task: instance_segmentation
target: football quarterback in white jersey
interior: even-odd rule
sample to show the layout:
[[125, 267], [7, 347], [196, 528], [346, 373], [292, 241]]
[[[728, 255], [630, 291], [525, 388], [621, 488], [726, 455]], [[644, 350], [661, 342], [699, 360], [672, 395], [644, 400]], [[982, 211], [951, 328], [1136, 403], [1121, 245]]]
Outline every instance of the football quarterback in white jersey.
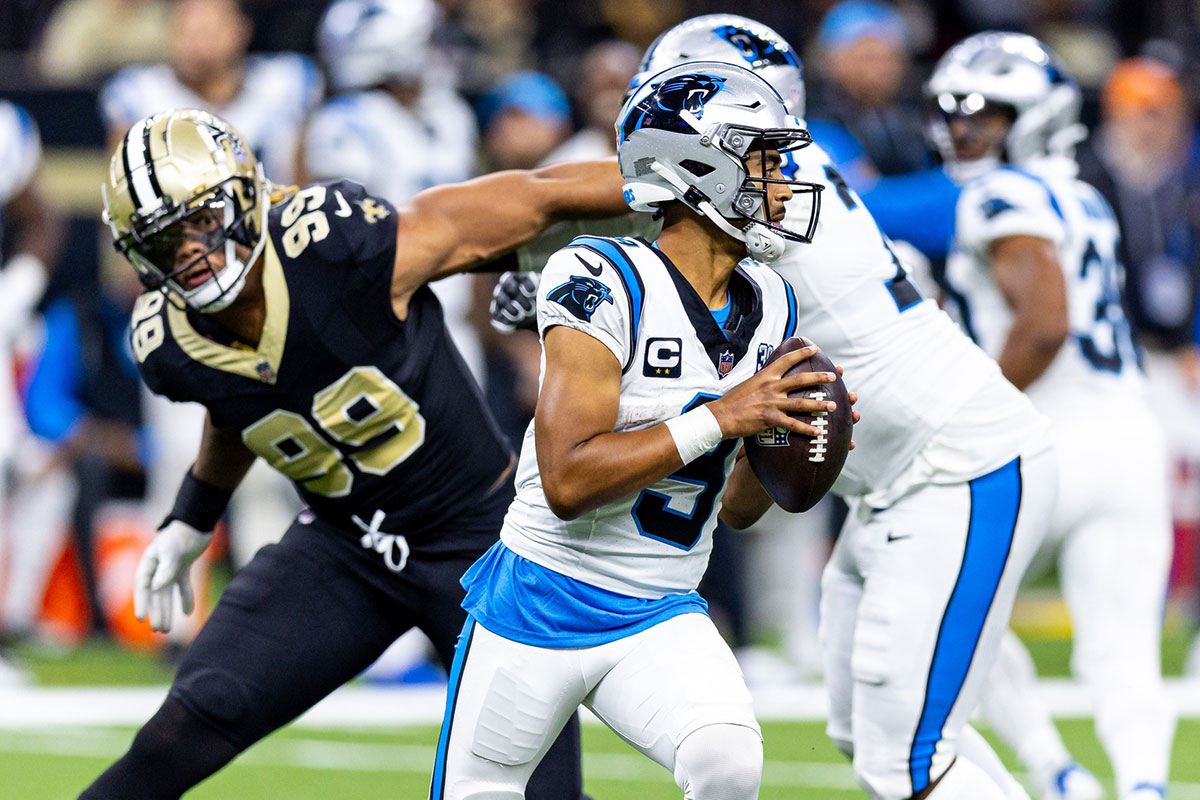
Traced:
[[[1054, 469], [1047, 422], [968, 338], [913, 284], [860, 199], [845, 184], [818, 143], [785, 155], [784, 173], [821, 187], [820, 214], [808, 245], [788, 248], [772, 266], [795, 287], [799, 329], [843, 368], [859, 396], [863, 420], [855, 429], [856, 444], [834, 488], [853, 508], [822, 580], [821, 632], [831, 704], [828, 734], [854, 761], [857, 778], [876, 798], [1021, 798], [1025, 793], [967, 721], [1007, 624], [1019, 580], [1042, 536], [1054, 497]], [[668, 31], [647, 51], [641, 81], [658, 69], [699, 57], [747, 65], [772, 83], [797, 115], [803, 113], [803, 79], [796, 52], [773, 31], [742, 16], [714, 15], [692, 19]], [[791, 203], [807, 210], [811, 196], [799, 195]], [[508, 318], [520, 311], [510, 303]]]
[[109, 132], [110, 150], [136, 121], [157, 112], [177, 108], [202, 108], [217, 114], [241, 130], [255, 153], [273, 179], [287, 184], [295, 179], [296, 150], [302, 121], [322, 96], [321, 76], [309, 58], [292, 53], [246, 56], [252, 25], [235, 0], [178, 0], [171, 5], [169, 32], [169, 63], [131, 66], [117, 72], [102, 88], [99, 104]]
[[687, 798], [756, 799], [762, 770], [761, 736], [741, 673], [695, 591], [707, 561], [717, 516], [740, 528], [760, 516], [771, 503], [744, 459], [737, 459], [739, 437], [780, 425], [811, 436], [812, 428], [785, 414], [785, 410], [829, 408], [828, 402], [785, 398], [793, 387], [829, 382], [832, 372], [781, 377], [797, 358], [791, 353], [758, 370], [775, 345], [796, 330], [793, 296], [778, 274], [743, 257], [779, 254], [788, 239], [802, 240], [811, 219], [794, 227], [784, 216], [784, 200], [812, 188], [780, 176], [780, 153], [811, 141], [771, 87], [746, 69], [700, 61], [659, 75], [629, 98], [616, 125], [626, 202], [636, 211], [663, 210], [664, 230], [656, 245], [629, 238], [580, 237], [550, 258], [538, 295], [538, 320], [543, 342], [542, 386], [535, 418], [522, 446], [516, 490], [499, 542], [463, 576], [469, 620], [459, 641], [433, 779], [432, 798], [522, 797], [526, 779], [565, 720], [582, 702], [635, 747], [671, 771]]
[[[931, 137], [942, 150], [953, 175], [965, 182], [957, 207], [955, 236], [946, 276], [965, 328], [1052, 421], [1060, 468], [1060, 494], [1047, 544], [1057, 549], [1063, 592], [1071, 612], [1074, 634], [1072, 669], [1088, 684], [1095, 703], [1097, 733], [1112, 761], [1120, 797], [1152, 800], [1164, 794], [1175, 719], [1160, 679], [1160, 633], [1171, 548], [1165, 452], [1161, 427], [1146, 407], [1147, 390], [1121, 303], [1123, 272], [1117, 256], [1118, 226], [1100, 192], [1075, 178], [1074, 145], [1082, 136], [1079, 89], [1045, 45], [1026, 35], [990, 32], [964, 39], [941, 59], [926, 89], [932, 101]], [[1061, 741], [1033, 695], [1031, 663], [1014, 636], [989, 691], [996, 699], [984, 704], [991, 721], [1044, 785], [1052, 783], [1054, 764], [1067, 757]], [[1127, 433], [1116, 448], [1097, 432], [1117, 417]], [[1065, 782], [1045, 787], [1049, 797], [1072, 796]]]

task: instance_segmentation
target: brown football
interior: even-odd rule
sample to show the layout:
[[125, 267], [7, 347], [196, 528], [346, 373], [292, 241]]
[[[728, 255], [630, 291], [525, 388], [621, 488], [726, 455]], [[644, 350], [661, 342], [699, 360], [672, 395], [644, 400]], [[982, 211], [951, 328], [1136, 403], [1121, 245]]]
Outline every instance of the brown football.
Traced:
[[[838, 405], [835, 411], [791, 415], [817, 428], [822, 433], [815, 437], [792, 433], [781, 427], [743, 439], [751, 468], [771, 498], [784, 510], [795, 513], [809, 510], [826, 494], [840, 473], [850, 448], [853, 424], [852, 409], [847, 388], [840, 376], [832, 383], [807, 387], [791, 392], [789, 396], [833, 401]], [[835, 366], [822, 351], [794, 365], [787, 374], [799, 372], [836, 372]], [[783, 355], [814, 343], [802, 337], [790, 337], [777, 346], [765, 364], [770, 363]]]

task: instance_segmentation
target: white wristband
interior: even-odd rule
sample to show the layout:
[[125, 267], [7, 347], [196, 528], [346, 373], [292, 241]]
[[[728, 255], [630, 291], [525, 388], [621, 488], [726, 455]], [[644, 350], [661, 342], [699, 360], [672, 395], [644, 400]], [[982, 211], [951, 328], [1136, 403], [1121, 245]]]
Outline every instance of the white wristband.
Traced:
[[719, 424], [710, 410], [703, 405], [678, 417], [667, 420], [665, 424], [673, 439], [680, 457], [685, 465], [717, 446], [723, 438]]

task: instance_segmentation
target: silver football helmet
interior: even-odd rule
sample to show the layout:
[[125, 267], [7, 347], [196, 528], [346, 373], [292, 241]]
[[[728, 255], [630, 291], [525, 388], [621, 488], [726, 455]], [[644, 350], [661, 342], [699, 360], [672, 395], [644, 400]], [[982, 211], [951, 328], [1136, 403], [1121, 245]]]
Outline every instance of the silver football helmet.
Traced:
[[[809, 182], [771, 178], [751, 174], [746, 162], [754, 149], [761, 151], [765, 166], [767, 150], [785, 152], [806, 146], [813, 141], [796, 116], [790, 115], [780, 95], [763, 79], [741, 67], [712, 61], [686, 63], [652, 76], [629, 97], [616, 122], [617, 146], [626, 202], [634, 211], [654, 211], [662, 203], [678, 200], [734, 238], [744, 242], [750, 257], [770, 262], [781, 256], [787, 241], [810, 242], [817, 224], [821, 186]], [[795, 194], [806, 194], [812, 198], [808, 221], [800, 228], [773, 221], [767, 191], [770, 183], [786, 183]]]
[[433, 0], [335, 0], [322, 17], [316, 34], [317, 48], [326, 68], [331, 88], [338, 92], [370, 88], [394, 80], [415, 80], [421, 76], [429, 61], [429, 40], [436, 24], [438, 9]]
[[[1082, 93], [1055, 54], [1031, 35], [1001, 32], [986, 32], [971, 36], [951, 48], [940, 60], [924, 89], [931, 105], [927, 131], [930, 139], [940, 150], [954, 177], [968, 178], [1003, 160], [1018, 166], [1044, 156], [1073, 157], [1074, 146], [1087, 135], [1079, 120]], [[968, 117], [999, 108], [1013, 119], [1000, 149], [982, 158], [967, 162], [956, 158], [948, 121], [955, 117]]]
[[751, 70], [768, 82], [781, 95], [790, 114], [802, 118], [805, 113], [805, 93], [802, 64], [796, 52], [785, 39], [769, 27], [746, 17], [732, 14], [710, 14], [692, 18], [673, 27], [659, 36], [645, 52], [637, 73], [631, 81], [631, 90], [642, 84], [647, 78], [673, 66], [692, 61], [717, 61], [737, 65]]

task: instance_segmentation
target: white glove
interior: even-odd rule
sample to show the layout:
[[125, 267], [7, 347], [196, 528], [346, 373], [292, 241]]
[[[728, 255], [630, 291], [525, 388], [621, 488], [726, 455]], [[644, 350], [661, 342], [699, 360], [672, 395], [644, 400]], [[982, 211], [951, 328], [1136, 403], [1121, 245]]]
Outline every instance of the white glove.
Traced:
[[168, 632], [173, 624], [174, 588], [178, 587], [183, 614], [190, 614], [194, 608], [194, 596], [189, 577], [190, 566], [209, 544], [213, 534], [201, 532], [180, 520], [171, 520], [155, 537], [143, 554], [136, 569], [134, 591], [135, 616], [140, 620], [149, 620], [152, 630]]

